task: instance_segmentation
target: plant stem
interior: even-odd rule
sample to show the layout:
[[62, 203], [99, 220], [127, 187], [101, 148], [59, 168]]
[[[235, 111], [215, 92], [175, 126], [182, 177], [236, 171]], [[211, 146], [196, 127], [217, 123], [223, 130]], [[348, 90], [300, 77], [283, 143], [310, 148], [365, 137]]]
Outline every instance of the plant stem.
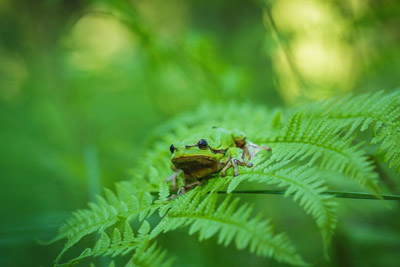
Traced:
[[[323, 194], [332, 195], [337, 198], [343, 198], [360, 199], [364, 199], [379, 200], [375, 195], [367, 193], [355, 192], [351, 192], [335, 191], [329, 190], [322, 193]], [[285, 190], [237, 190], [230, 193], [237, 194], [274, 194], [281, 195], [285, 194]], [[381, 195], [383, 199], [388, 200], [399, 200], [400, 202], [400, 196], [396, 195]], [[218, 191], [219, 194], [227, 194], [227, 192], [225, 191]]]

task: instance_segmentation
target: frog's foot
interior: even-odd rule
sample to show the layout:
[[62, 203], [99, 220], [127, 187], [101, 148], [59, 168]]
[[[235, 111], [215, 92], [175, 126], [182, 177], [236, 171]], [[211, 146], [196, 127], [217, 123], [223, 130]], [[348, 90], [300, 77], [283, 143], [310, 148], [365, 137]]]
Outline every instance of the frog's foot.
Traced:
[[178, 170], [176, 171], [165, 180], [168, 184], [169, 181], [172, 181], [172, 190], [176, 192], [177, 190], [177, 178], [181, 171], [182, 170]]
[[196, 187], [196, 186], [203, 185], [203, 182], [199, 180], [197, 181], [196, 181], [192, 183], [187, 184], [181, 187], [178, 192], [177, 194], [180, 195], [182, 195], [188, 191]]
[[244, 158], [248, 157], [250, 160], [254, 158], [257, 153], [261, 150], [264, 150], [268, 152], [272, 151], [273, 150], [269, 147], [262, 145], [257, 145], [251, 142], [248, 142], [243, 148], [244, 153], [243, 154], [243, 158]]
[[168, 199], [168, 200], [172, 200], [176, 198], [177, 196], [177, 194], [172, 194]]
[[234, 170], [234, 176], [238, 176], [239, 174], [238, 169], [238, 165], [249, 167], [252, 167], [253, 165], [252, 163], [244, 160], [243, 157], [244, 152], [242, 149], [238, 148], [234, 149], [231, 149], [231, 153], [228, 158], [223, 169], [221, 171], [221, 177], [224, 177], [226, 174], [226, 170], [233, 166]]
[[224, 164], [226, 164], [221, 171], [221, 177], [225, 177], [226, 175], [226, 170], [230, 168], [232, 165], [231, 158], [230, 155], [226, 163]]
[[238, 176], [239, 174], [238, 169], [238, 165], [249, 167], [251, 167], [254, 165], [250, 162], [247, 162], [241, 159], [233, 159], [232, 162], [233, 162], [234, 172], [234, 176]]

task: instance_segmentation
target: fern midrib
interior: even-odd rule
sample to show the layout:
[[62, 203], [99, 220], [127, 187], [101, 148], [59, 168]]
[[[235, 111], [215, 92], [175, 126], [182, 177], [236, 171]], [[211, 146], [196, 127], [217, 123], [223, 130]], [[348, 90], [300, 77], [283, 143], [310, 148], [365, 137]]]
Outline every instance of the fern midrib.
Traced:
[[[67, 234], [69, 233], [64, 234], [60, 239], [66, 238], [70, 240], [77, 236], [84, 231], [88, 230], [91, 228], [96, 228], [96, 230], [92, 231], [89, 233], [88, 234], [95, 232], [99, 226], [105, 225], [105, 224], [114, 220], [118, 220], [117, 216], [114, 216], [116, 217], [106, 220], [100, 221], [96, 223], [87, 225], [88, 224], [83, 224], [85, 225], [80, 231], [76, 231], [79, 233], [77, 234], [73, 233], [71, 234]], [[87, 233], [84, 234], [87, 235]], [[77, 243], [79, 241], [78, 239]], [[82, 224], [81, 222], [80, 224]], [[79, 225], [78, 223], [77, 225]], [[76, 225], [75, 227], [77, 227]]]
[[[118, 222], [117, 221], [117, 219], [115, 218], [111, 220], [106, 220], [96, 223], [97, 224], [92, 224], [83, 228], [82, 231], [79, 231], [78, 234], [72, 235], [65, 235], [60, 239], [65, 238], [69, 239], [68, 240], [65, 247], [67, 247], [68, 243], [71, 243], [71, 246], [68, 247], [68, 249], [75, 244], [81, 240], [81, 238], [82, 238], [87, 235], [95, 232], [98, 230], [97, 227], [99, 227], [99, 225], [106, 225], [107, 222], [111, 222], [114, 220], [116, 220], [114, 223]], [[97, 228], [94, 230], [88, 232], [90, 233], [86, 233], [83, 235], [81, 233], [88, 229], [95, 227]], [[78, 238], [77, 240], [75, 239]]]
[[122, 244], [117, 245], [117, 247], [111, 247], [112, 245], [111, 241], [110, 244], [107, 248], [102, 248], [104, 249], [94, 251], [93, 249], [90, 249], [90, 253], [87, 254], [82, 257], [82, 255], [78, 256], [78, 257], [71, 260], [65, 263], [60, 264], [57, 266], [69, 266], [73, 263], [77, 263], [81, 261], [86, 258], [94, 256], [93, 257], [99, 256], [97, 254], [101, 255], [102, 254], [106, 254], [110, 253], [110, 255], [114, 253], [116, 251], [122, 248], [124, 249], [124, 251], [132, 246], [134, 246], [133, 250], [137, 248], [137, 244], [136, 246], [135, 241], [132, 241], [127, 244], [123, 246], [122, 245]]
[[212, 217], [203, 216], [192, 214], [186, 214], [174, 215], [168, 214], [168, 217], [171, 218], [196, 218], [211, 221], [215, 221], [220, 222], [222, 223], [236, 226], [238, 228], [244, 228], [242, 224], [235, 222], [227, 220], [225, 220], [219, 217], [218, 218]]

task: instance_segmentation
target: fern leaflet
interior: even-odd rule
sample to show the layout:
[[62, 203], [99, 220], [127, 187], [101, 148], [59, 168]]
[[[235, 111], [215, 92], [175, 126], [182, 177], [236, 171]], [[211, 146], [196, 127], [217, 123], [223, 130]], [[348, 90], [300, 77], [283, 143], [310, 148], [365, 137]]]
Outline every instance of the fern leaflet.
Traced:
[[[243, 249], [249, 246], [250, 251], [259, 255], [273, 257], [279, 261], [290, 263], [296, 265], [304, 265], [306, 264], [302, 259], [295, 251], [288, 238], [285, 234], [274, 235], [273, 228], [268, 221], [262, 220], [260, 215], [250, 218], [252, 208], [246, 204], [237, 208], [239, 198], [230, 201], [231, 196], [229, 194], [217, 207], [217, 194], [212, 192], [202, 199], [201, 195], [208, 191], [207, 187], [202, 189], [203, 193], [195, 189], [178, 198], [167, 214], [153, 230], [150, 235], [154, 237], [163, 232], [167, 232], [190, 225], [189, 234], [199, 233], [199, 240], [207, 239], [218, 233], [218, 243], [227, 246], [233, 241], [238, 249]], [[215, 189], [215, 183], [221, 183], [221, 180], [214, 183], [210, 181], [209, 184]]]
[[310, 168], [306, 166], [283, 166], [282, 162], [271, 166], [272, 161], [262, 162], [261, 157], [257, 157], [255, 162], [256, 166], [251, 170], [241, 169], [241, 175], [230, 180], [228, 188], [228, 192], [232, 192], [240, 183], [246, 180], [263, 184], [272, 185], [276, 185], [280, 187], [286, 188], [285, 196], [293, 195], [294, 201], [298, 201], [301, 207], [314, 218], [321, 233], [324, 243], [324, 247], [327, 248], [336, 227], [337, 222], [336, 209], [337, 203], [332, 196], [321, 194], [327, 190], [327, 187], [323, 185], [324, 181], [315, 168]]
[[292, 116], [284, 129], [274, 136], [267, 138], [263, 138], [262, 142], [271, 145], [273, 149], [272, 159], [278, 162], [285, 161], [293, 162], [300, 161], [309, 166], [313, 165], [317, 160], [321, 160], [320, 165], [322, 169], [326, 169], [338, 172], [353, 178], [359, 184], [365, 187], [378, 196], [380, 192], [378, 185], [378, 176], [373, 170], [373, 166], [359, 145], [352, 145], [353, 137], [349, 134], [344, 134], [338, 130], [332, 122], [326, 119], [322, 119], [318, 122], [315, 122], [313, 117], [307, 120], [303, 119], [303, 113], [297, 113]]
[[96, 257], [101, 255], [115, 257], [121, 255], [125, 255], [134, 251], [134, 253], [127, 266], [170, 266], [172, 262], [172, 259], [165, 261], [166, 251], [163, 251], [159, 248], [157, 248], [156, 243], [150, 244], [150, 237], [149, 235], [150, 227], [148, 223], [144, 221], [138, 232], [140, 234], [136, 237], [134, 236], [133, 231], [128, 222], [126, 222], [122, 238], [118, 228], [114, 228], [112, 239], [103, 231], [102, 231], [99, 239], [93, 248], [87, 248], [77, 257], [64, 264], [60, 264], [59, 266], [71, 266], [77, 264], [82, 260], [89, 257]]
[[382, 91], [372, 94], [364, 94], [357, 96], [348, 96], [339, 101], [335, 100], [328, 101], [324, 104], [319, 104], [314, 106], [313, 110], [317, 111], [320, 117], [327, 117], [336, 128], [346, 128], [351, 134], [358, 128], [363, 131], [372, 126], [373, 136], [370, 144], [380, 144], [378, 152], [383, 152], [385, 155], [385, 161], [389, 161], [389, 167], [395, 167], [396, 171], [400, 171], [400, 90], [398, 89], [390, 94], [386, 94]]

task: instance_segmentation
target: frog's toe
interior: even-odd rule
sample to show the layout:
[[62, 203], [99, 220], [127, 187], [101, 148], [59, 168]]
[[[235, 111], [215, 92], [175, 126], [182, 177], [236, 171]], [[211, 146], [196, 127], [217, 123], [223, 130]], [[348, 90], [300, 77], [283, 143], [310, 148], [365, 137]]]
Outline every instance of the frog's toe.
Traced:
[[178, 196], [183, 195], [185, 193], [186, 193], [187, 190], [186, 190], [185, 186], [184, 186], [180, 187], [180, 188], [177, 193]]
[[225, 177], [227, 169], [228, 169], [233, 166], [234, 172], [234, 174], [233, 174], [235, 177], [239, 175], [238, 167], [239, 165], [241, 166], [252, 167], [253, 165], [253, 163], [245, 161], [241, 159], [230, 159], [221, 171], [221, 177]]
[[242, 166], [252, 167], [253, 165], [253, 163], [247, 161], [236, 159], [237, 163]]
[[233, 159], [234, 175], [235, 177], [239, 175], [238, 168], [238, 163], [241, 164], [241, 162], [239, 160], [235, 159]]
[[270, 152], [272, 151], [271, 147], [270, 147], [263, 145], [257, 145], [253, 143], [249, 142], [245, 145], [243, 149], [244, 150], [243, 157], [244, 158], [246, 158], [253, 159], [257, 153], [261, 150], [266, 150], [264, 151]]
[[190, 190], [196, 187], [196, 186], [200, 186], [204, 184], [203, 183], [201, 180], [197, 180], [199, 181], [196, 181], [192, 183], [185, 185], [186, 189], [186, 190]]
[[229, 160], [221, 171], [221, 177], [225, 177], [226, 175], [226, 170], [230, 168], [232, 165], [232, 164], [231, 160]]
[[260, 148], [268, 152], [271, 152], [272, 151], [271, 147], [266, 146], [262, 145], [261, 144]]
[[168, 199], [168, 200], [172, 200], [176, 198], [177, 196], [177, 194], [172, 194]]

